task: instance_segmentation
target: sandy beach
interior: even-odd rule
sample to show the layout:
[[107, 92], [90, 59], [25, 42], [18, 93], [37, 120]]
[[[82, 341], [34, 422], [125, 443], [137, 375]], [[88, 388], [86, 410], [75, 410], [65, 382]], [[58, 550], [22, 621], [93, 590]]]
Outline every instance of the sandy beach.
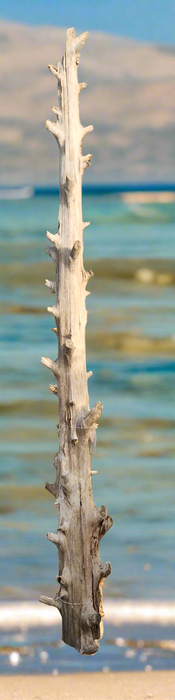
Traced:
[[65, 675], [58, 675], [54, 677], [50, 675], [16, 676], [3, 676], [0, 680], [0, 694], [1, 700], [144, 700], [151, 698], [154, 700], [175, 700], [175, 671], [151, 671], [153, 672], [112, 673], [108, 672], [88, 674], [84, 673]]

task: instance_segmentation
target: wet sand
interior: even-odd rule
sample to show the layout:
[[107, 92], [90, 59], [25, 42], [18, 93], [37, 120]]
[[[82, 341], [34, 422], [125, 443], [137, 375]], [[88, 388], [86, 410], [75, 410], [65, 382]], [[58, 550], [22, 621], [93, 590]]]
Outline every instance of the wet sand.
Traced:
[[149, 672], [115, 673], [108, 672], [88, 674], [85, 673], [60, 675], [55, 676], [51, 675], [19, 676], [1, 676], [0, 681], [0, 696], [1, 700], [144, 700], [148, 699], [157, 700], [175, 700], [175, 671], [153, 671]]

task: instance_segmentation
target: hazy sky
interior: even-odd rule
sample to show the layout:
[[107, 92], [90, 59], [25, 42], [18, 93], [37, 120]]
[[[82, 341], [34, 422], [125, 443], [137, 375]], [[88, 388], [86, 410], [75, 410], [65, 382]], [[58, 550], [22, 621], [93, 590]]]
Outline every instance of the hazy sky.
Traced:
[[73, 25], [76, 30], [90, 30], [94, 29], [134, 38], [142, 41], [146, 41], [169, 44], [175, 44], [175, 0], [50, 0], [49, 2], [45, 0], [15, 0], [9, 0], [6, 4], [0, 0], [0, 14], [1, 18], [11, 21], [19, 22], [27, 24], [48, 24], [68, 27]]

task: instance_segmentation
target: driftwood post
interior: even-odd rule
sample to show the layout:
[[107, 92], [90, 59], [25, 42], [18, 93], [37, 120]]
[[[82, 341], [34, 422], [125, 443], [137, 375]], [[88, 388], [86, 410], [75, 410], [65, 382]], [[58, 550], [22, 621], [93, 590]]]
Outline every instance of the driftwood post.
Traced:
[[56, 578], [59, 584], [58, 592], [54, 599], [40, 596], [40, 601], [56, 607], [62, 615], [62, 639], [69, 645], [74, 647], [82, 654], [93, 654], [99, 649], [96, 641], [102, 635], [101, 622], [103, 616], [101, 583], [111, 572], [110, 562], [102, 564], [99, 555], [99, 541], [112, 525], [112, 518], [108, 516], [105, 505], [98, 508], [94, 504], [92, 491], [91, 448], [98, 420], [103, 412], [100, 401], [90, 411], [87, 381], [92, 372], [87, 373], [86, 366], [85, 331], [87, 316], [85, 301], [87, 295], [86, 286], [93, 273], [85, 271], [83, 265], [83, 230], [89, 223], [82, 223], [82, 176], [85, 168], [90, 165], [91, 155], [82, 156], [82, 139], [93, 127], [82, 127], [79, 117], [79, 92], [87, 85], [78, 83], [77, 68], [79, 61], [79, 53], [87, 38], [87, 32], [77, 38], [72, 27], [67, 31], [66, 50], [58, 67], [50, 65], [49, 68], [58, 81], [58, 108], [53, 106], [53, 111], [56, 115], [56, 122], [46, 121], [46, 127], [55, 137], [59, 145], [60, 157], [60, 200], [58, 230], [55, 235], [47, 232], [47, 238], [55, 245], [46, 247], [46, 252], [50, 255], [55, 266], [55, 283], [46, 279], [46, 284], [55, 295], [55, 304], [47, 309], [54, 316], [56, 325], [54, 329], [59, 341], [58, 359], [42, 358], [42, 364], [52, 370], [55, 377], [55, 385], [50, 385], [51, 391], [59, 397], [59, 450], [54, 459], [56, 479], [54, 484], [46, 483], [46, 488], [54, 497], [58, 510], [59, 522], [56, 534], [48, 533], [47, 538], [56, 545], [59, 555], [59, 574]]

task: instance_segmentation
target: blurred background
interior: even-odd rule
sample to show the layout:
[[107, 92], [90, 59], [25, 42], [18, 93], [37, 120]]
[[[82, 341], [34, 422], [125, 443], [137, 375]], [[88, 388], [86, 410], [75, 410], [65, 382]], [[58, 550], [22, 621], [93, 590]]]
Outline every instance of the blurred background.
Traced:
[[[175, 432], [174, 396], [175, 354], [174, 294], [175, 282], [175, 150], [174, 141], [175, 85], [174, 2], [132, 0], [128, 3], [108, 2], [67, 2], [64, 8], [53, 0], [47, 5], [36, 0], [28, 6], [18, 2], [3, 9], [0, 22], [1, 72], [0, 138], [1, 142], [0, 207], [2, 320], [0, 329], [1, 341], [1, 423], [2, 427], [0, 475], [1, 567], [0, 666], [3, 673], [48, 672], [56, 674], [64, 671], [175, 668], [175, 569], [174, 536], [175, 483], [174, 476]], [[58, 184], [58, 152], [55, 142], [43, 127], [57, 98], [56, 82], [47, 69], [47, 63], [57, 63], [65, 47], [66, 27], [74, 25], [77, 34], [90, 29], [89, 38], [81, 54], [78, 78], [89, 85], [80, 98], [81, 121], [85, 125], [93, 122], [95, 131], [86, 137], [84, 152], [93, 152], [92, 167], [85, 172], [83, 184], [83, 218], [92, 224], [84, 233], [84, 256], [86, 269], [92, 268], [95, 276], [89, 284], [87, 339], [87, 370], [94, 370], [89, 385], [91, 407], [99, 399], [104, 407], [97, 435], [97, 448], [92, 457], [92, 468], [100, 473], [93, 478], [94, 499], [97, 506], [105, 503], [114, 521], [113, 527], [100, 545], [101, 558], [112, 562], [112, 574], [104, 585], [105, 630], [98, 654], [91, 658], [82, 657], [62, 643], [59, 619], [46, 618], [46, 607], [37, 603], [39, 594], [56, 595], [57, 554], [46, 539], [45, 533], [57, 527], [57, 513], [51, 496], [44, 489], [45, 481], [54, 479], [53, 457], [58, 448], [56, 425], [58, 418], [57, 400], [48, 391], [49, 378], [40, 362], [41, 354], [56, 359], [57, 349], [46, 307], [51, 301], [43, 280], [53, 274], [52, 264], [45, 254], [45, 230], [56, 231], [59, 205]]]

